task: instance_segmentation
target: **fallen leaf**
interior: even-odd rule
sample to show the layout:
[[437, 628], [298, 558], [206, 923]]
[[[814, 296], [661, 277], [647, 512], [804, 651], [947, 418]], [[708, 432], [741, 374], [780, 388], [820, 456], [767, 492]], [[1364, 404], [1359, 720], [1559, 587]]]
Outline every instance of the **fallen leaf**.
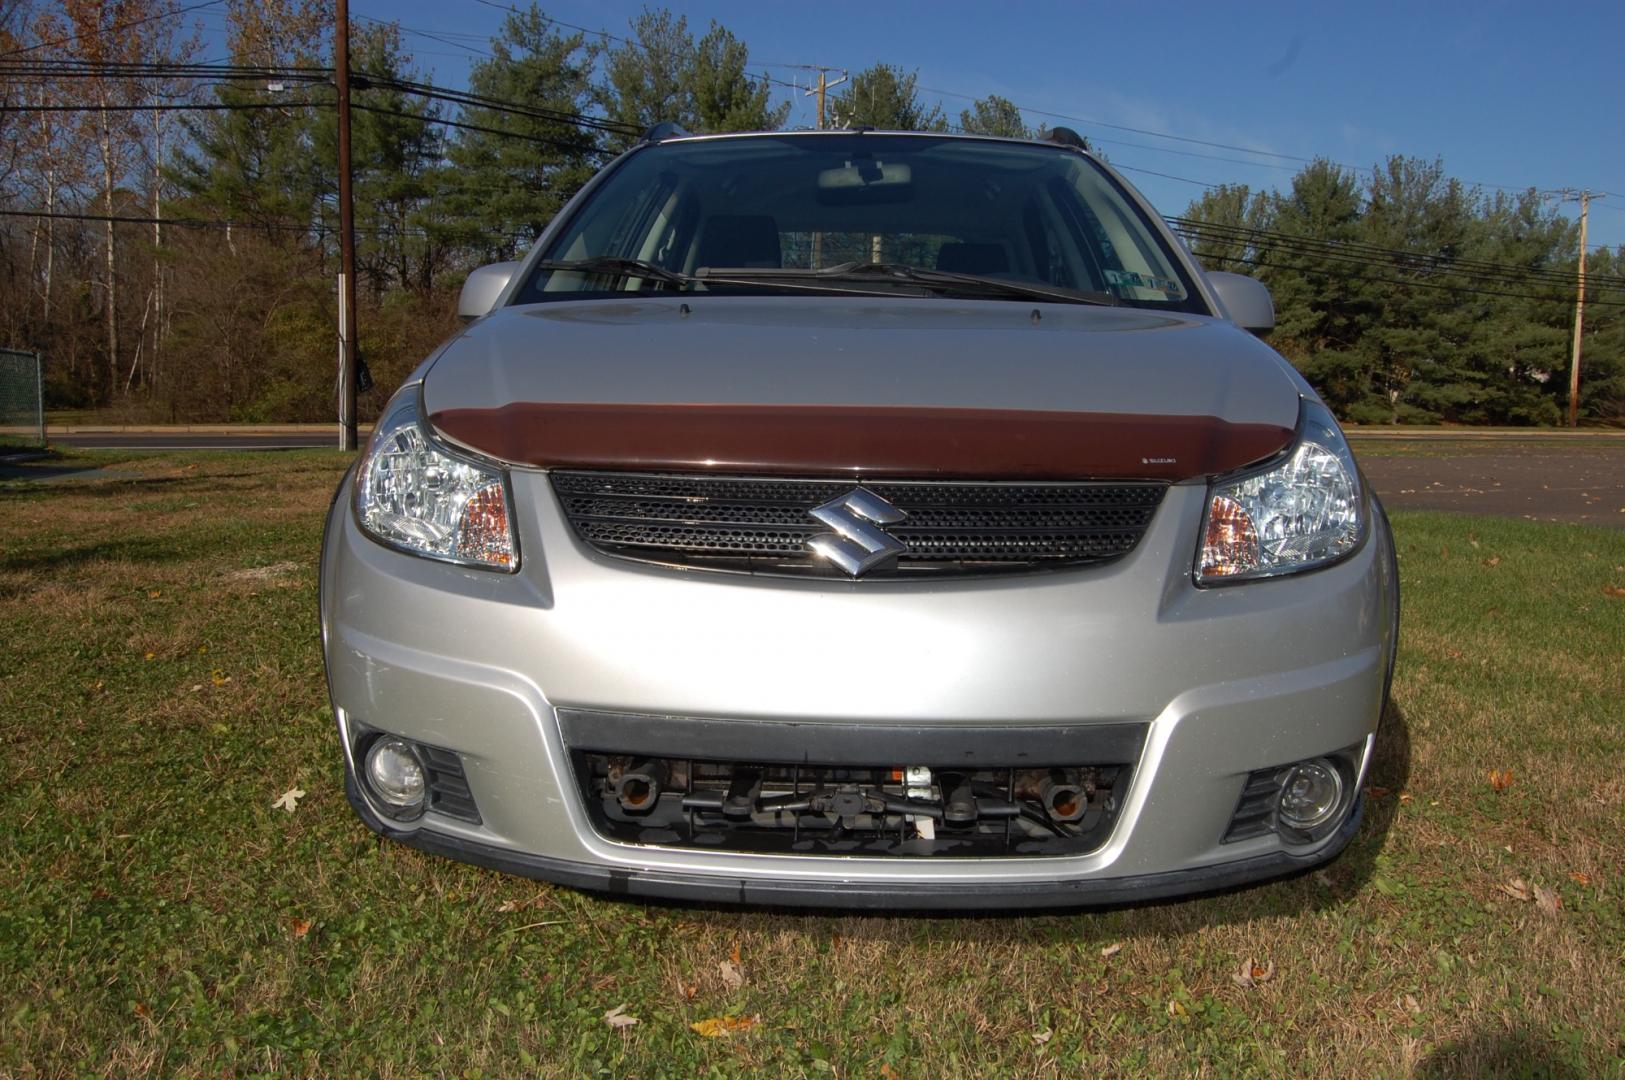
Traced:
[[1561, 897], [1556, 891], [1547, 889], [1537, 884], [1533, 888], [1535, 901], [1538, 909], [1543, 913], [1552, 917], [1556, 917], [1561, 909]]
[[295, 811], [298, 801], [306, 796], [306, 792], [302, 789], [295, 787], [285, 792], [273, 802], [273, 808], [285, 809], [290, 814]]
[[1515, 878], [1508, 882], [1502, 883], [1496, 886], [1499, 891], [1514, 899], [1526, 902], [1532, 899], [1533, 895], [1527, 883], [1520, 878]]
[[510, 913], [518, 909], [519, 903], [513, 899], [509, 899], [502, 902], [496, 910], [500, 913]]
[[1042, 1045], [1050, 1041], [1053, 1036], [1053, 1030], [1047, 1030], [1040, 1032], [1033, 1032], [1031, 1038], [1035, 1044]]
[[753, 1016], [738, 1017], [734, 1016], [722, 1016], [709, 1018], [690, 1024], [691, 1029], [703, 1037], [712, 1038], [728, 1036], [738, 1031], [748, 1030], [757, 1023], [757, 1018]]
[[1100, 951], [1100, 955], [1102, 959], [1109, 959], [1117, 954], [1123, 947], [1121, 943], [1116, 943], [1103, 947]]
[[199, 692], [203, 689], [202, 684], [195, 684], [190, 688], [190, 692], [194, 693]]
[[1179, 1019], [1188, 1016], [1188, 1009], [1180, 1002], [1176, 999], [1170, 999], [1167, 1004], [1166, 1009], [1168, 1015], [1172, 1018]]
[[1368, 797], [1375, 799], [1380, 799], [1385, 797], [1391, 793], [1389, 788], [1376, 785], [1367, 785], [1365, 790]]
[[742, 969], [735, 961], [724, 961], [719, 964], [719, 969], [722, 981], [730, 991], [736, 991], [742, 988], [745, 980]]
[[883, 1062], [879, 1071], [881, 1077], [885, 1080], [900, 1080], [901, 1074], [894, 1069], [889, 1062]]
[[635, 1025], [641, 1022], [636, 1018], [625, 1014], [626, 1003], [605, 1012], [602, 1016], [603, 1021], [613, 1029], [623, 1029]]
[[1591, 882], [1591, 876], [1582, 872], [1570, 872], [1568, 875], [1570, 879], [1583, 887], [1590, 886]]
[[1504, 791], [1511, 787], [1514, 781], [1514, 775], [1512, 769], [1504, 770], [1489, 770], [1487, 774], [1487, 780], [1492, 789], [1497, 792]]
[[1247, 958], [1231, 976], [1232, 981], [1239, 987], [1244, 989], [1251, 988], [1269, 981], [1273, 976], [1275, 971], [1273, 961], [1267, 961], [1265, 965], [1260, 965], [1252, 958]]
[[741, 947], [737, 941], [732, 947], [730, 954], [730, 961], [736, 966], [742, 966], [741, 951]]
[[1413, 1015], [1417, 1015], [1421, 1013], [1421, 1006], [1415, 997], [1410, 994], [1405, 994], [1403, 1001], [1404, 1007], [1407, 1012]]
[[150, 651], [145, 653], [145, 659], [150, 661], [156, 658], [156, 654]]
[[1606, 596], [1625, 599], [1625, 587], [1611, 585], [1607, 585], [1603, 587], [1603, 592]]
[[223, 671], [216, 669], [211, 674], [211, 681], [213, 685], [218, 686], [224, 685], [232, 681], [230, 676], [225, 675]]
[[1482, 564], [1489, 568], [1495, 568], [1501, 563], [1501, 557], [1497, 555], [1484, 560]]
[[1480, 545], [1475, 534], [1469, 533], [1468, 536], [1468, 541], [1471, 547], [1478, 549]]
[[290, 928], [295, 938], [302, 938], [307, 936], [313, 925], [312, 921], [298, 918], [290, 919]]
[[147, 596], [151, 599], [158, 599], [161, 595], [161, 590], [150, 590]]

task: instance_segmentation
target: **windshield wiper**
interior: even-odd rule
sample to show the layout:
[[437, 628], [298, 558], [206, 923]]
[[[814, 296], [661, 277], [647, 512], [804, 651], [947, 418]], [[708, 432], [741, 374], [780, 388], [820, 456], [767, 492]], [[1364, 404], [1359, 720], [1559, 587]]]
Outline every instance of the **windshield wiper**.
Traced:
[[692, 286], [694, 279], [688, 275], [659, 266], [641, 259], [608, 255], [599, 255], [587, 258], [561, 261], [545, 260], [538, 263], [537, 268], [542, 270], [614, 275], [626, 278], [637, 277], [651, 279], [684, 288]]
[[1121, 303], [1114, 295], [1104, 292], [1078, 291], [1003, 278], [921, 268], [899, 263], [847, 262], [815, 271], [814, 276], [823, 279], [859, 279], [880, 276], [920, 285], [946, 288], [956, 287], [979, 291], [995, 292], [1032, 299], [1044, 299], [1062, 302], [1117, 306]]

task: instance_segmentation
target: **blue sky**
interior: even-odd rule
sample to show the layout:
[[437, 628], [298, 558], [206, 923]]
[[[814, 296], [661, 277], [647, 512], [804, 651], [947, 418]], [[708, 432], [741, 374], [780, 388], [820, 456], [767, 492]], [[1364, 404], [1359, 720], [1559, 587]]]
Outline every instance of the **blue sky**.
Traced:
[[[1362, 168], [1392, 153], [1442, 158], [1450, 174], [1489, 186], [1583, 187], [1621, 193], [1593, 204], [1589, 246], [1625, 244], [1625, 80], [1621, 80], [1625, 3], [1423, 3], [1299, 4], [991, 3], [943, 0], [930, 4], [824, 2], [670, 3], [698, 31], [717, 18], [750, 46], [753, 71], [805, 84], [811, 73], [788, 65], [827, 65], [856, 71], [880, 60], [911, 68], [953, 119], [975, 97], [996, 92], [1027, 108], [1081, 118], [1067, 121], [1029, 110], [1028, 121], [1068, 124], [1088, 136], [1166, 213], [1180, 213], [1204, 188], [1187, 180], [1269, 187], [1288, 182], [1301, 159], [1319, 155]], [[398, 19], [405, 27], [434, 32], [459, 45], [407, 33], [405, 41], [437, 82], [462, 86], [475, 49], [500, 25], [504, 13], [477, 0], [351, 0], [352, 14]], [[557, 19], [623, 34], [642, 0], [550, 0], [541, 10]], [[1291, 157], [1271, 157], [1110, 128], [1106, 123]], [[812, 124], [812, 101], [781, 85], [778, 93], [795, 99], [790, 123]]]

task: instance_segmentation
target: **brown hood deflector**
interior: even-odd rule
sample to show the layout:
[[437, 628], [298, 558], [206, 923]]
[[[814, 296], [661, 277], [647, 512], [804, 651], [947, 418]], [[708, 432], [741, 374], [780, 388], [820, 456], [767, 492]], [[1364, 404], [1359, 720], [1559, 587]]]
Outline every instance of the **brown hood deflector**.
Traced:
[[831, 405], [525, 403], [492, 408], [454, 408], [431, 413], [430, 423], [447, 438], [490, 457], [517, 465], [554, 468], [706, 472], [753, 475], [1039, 480], [1137, 478], [1175, 481], [1228, 472], [1277, 454], [1291, 443], [1294, 430], [1269, 424], [1228, 422], [1213, 416], [1149, 415], [998, 409]]

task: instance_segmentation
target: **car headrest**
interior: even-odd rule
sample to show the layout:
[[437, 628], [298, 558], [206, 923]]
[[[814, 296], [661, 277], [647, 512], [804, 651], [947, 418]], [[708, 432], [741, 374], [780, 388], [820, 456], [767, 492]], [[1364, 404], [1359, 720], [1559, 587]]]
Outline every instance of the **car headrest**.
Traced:
[[1002, 245], [995, 243], [944, 243], [939, 249], [935, 269], [952, 272], [975, 274], [989, 274], [1007, 272], [1010, 268], [1006, 252]]

